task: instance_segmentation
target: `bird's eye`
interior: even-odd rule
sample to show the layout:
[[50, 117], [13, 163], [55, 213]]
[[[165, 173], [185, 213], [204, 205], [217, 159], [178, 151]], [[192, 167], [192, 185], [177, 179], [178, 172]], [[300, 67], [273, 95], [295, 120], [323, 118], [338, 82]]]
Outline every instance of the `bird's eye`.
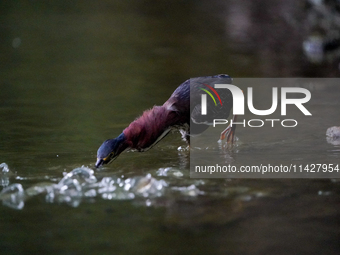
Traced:
[[111, 152], [107, 157], [103, 158], [104, 161], [108, 161], [114, 157], [114, 152]]

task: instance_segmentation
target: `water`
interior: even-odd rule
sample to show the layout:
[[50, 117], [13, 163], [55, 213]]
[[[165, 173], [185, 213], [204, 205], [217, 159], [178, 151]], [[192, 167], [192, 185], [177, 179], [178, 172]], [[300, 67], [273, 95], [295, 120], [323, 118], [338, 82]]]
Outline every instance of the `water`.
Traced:
[[[336, 77], [340, 75], [336, 58], [319, 64], [310, 63], [303, 51], [303, 42], [309, 37], [299, 19], [304, 15], [304, 8], [293, 1], [261, 1], [254, 3], [243, 1], [201, 1], [175, 2], [125, 1], [124, 3], [83, 1], [75, 2], [60, 1], [53, 3], [16, 1], [1, 3], [0, 77], [0, 163], [7, 163], [0, 167], [1, 192], [0, 219], [1, 228], [0, 243], [1, 254], [236, 254], [339, 254], [339, 200], [340, 182], [336, 179], [293, 180], [289, 179], [256, 180], [244, 179], [189, 179], [189, 152], [177, 133], [170, 134], [153, 149], [144, 153], [130, 152], [124, 153], [110, 165], [93, 171], [97, 149], [104, 140], [118, 136], [125, 127], [145, 109], [162, 104], [177, 86], [187, 78], [218, 73], [227, 73], [234, 77], [282, 77], [299, 76]], [[258, 161], [265, 159], [275, 147], [280, 162], [290, 157], [289, 146], [303, 147], [301, 141], [306, 140], [319, 150], [308, 149], [304, 158], [325, 159], [339, 163], [339, 145], [326, 142], [326, 129], [332, 126], [339, 126], [339, 113], [338, 90], [314, 88], [312, 92], [318, 99], [309, 110], [316, 115], [310, 131], [290, 133], [284, 142], [273, 133], [255, 135], [247, 130], [238, 129], [239, 146], [233, 151], [226, 150], [221, 156], [238, 163], [252, 155], [258, 155]]]

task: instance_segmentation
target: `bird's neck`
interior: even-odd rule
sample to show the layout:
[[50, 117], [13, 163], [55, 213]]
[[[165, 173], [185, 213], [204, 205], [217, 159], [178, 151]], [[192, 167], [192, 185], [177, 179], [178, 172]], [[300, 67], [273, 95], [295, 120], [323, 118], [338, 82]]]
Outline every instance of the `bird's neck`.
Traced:
[[125, 136], [130, 148], [135, 149], [142, 151], [146, 150], [150, 148], [160, 140], [170, 131], [172, 127], [176, 127], [176, 125], [182, 125], [181, 120], [179, 114], [175, 111], [170, 110], [165, 106], [154, 106], [152, 109], [145, 111], [142, 115], [130, 124], [123, 132]]

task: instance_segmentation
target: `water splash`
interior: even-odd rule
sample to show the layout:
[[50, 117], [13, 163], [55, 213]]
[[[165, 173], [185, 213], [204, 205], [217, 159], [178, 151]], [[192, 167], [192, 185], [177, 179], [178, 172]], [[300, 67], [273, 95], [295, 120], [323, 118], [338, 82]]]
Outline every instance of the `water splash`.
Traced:
[[5, 163], [1, 163], [0, 166], [0, 186], [6, 187], [8, 186], [10, 182], [9, 180], [10, 178], [13, 174], [10, 170], [7, 164]]
[[5, 163], [1, 163], [0, 166], [0, 171], [3, 173], [8, 173], [9, 171], [8, 165]]
[[92, 169], [83, 166], [74, 169], [63, 177], [58, 183], [46, 182], [38, 183], [24, 190], [21, 184], [17, 183], [12, 184], [4, 189], [0, 194], [0, 200], [7, 206], [19, 210], [23, 208], [27, 200], [33, 197], [41, 194], [45, 194], [45, 200], [49, 203], [65, 203], [73, 207], [77, 207], [84, 200], [99, 197], [106, 200], [130, 200], [139, 197], [146, 200], [145, 205], [151, 205], [150, 199], [156, 198], [163, 195], [168, 184], [163, 180], [158, 180], [154, 178], [149, 173], [145, 176], [139, 176], [125, 179], [121, 177], [104, 177], [98, 181]]
[[164, 168], [159, 168], [157, 172], [156, 171], [157, 176], [170, 176], [179, 177], [183, 177], [184, 175], [180, 170], [172, 168], [173, 167], [168, 167]]
[[[4, 205], [17, 210], [23, 209], [27, 200], [37, 196], [44, 196], [46, 203], [53, 203], [66, 204], [72, 207], [77, 207], [83, 202], [92, 202], [97, 199], [112, 200], [131, 200], [132, 203], [144, 206], [158, 206], [163, 204], [163, 197], [179, 196], [191, 198], [202, 196], [216, 196], [215, 192], [204, 188], [207, 184], [207, 180], [201, 180], [184, 178], [185, 172], [173, 167], [160, 168], [156, 171], [140, 176], [135, 176], [128, 178], [123, 176], [109, 176], [99, 177], [95, 175], [95, 171], [87, 167], [83, 166], [64, 174], [62, 178], [44, 178], [49, 180], [39, 183], [24, 189], [21, 183], [14, 183], [4, 188], [0, 193], [0, 199]], [[248, 187], [232, 187], [228, 186], [223, 188], [224, 192], [219, 192], [218, 196], [224, 196], [233, 197], [241, 201], [247, 201], [268, 195], [261, 192], [258, 193], [249, 189]], [[19, 181], [28, 179], [23, 177], [14, 179]], [[2, 164], [2, 166], [8, 168], [8, 166]], [[4, 174], [12, 173], [9, 171]]]
[[84, 195], [89, 195], [89, 190], [91, 190], [93, 184], [97, 182], [97, 180], [92, 169], [83, 166], [73, 170], [69, 173], [68, 173], [60, 180], [58, 184], [44, 187], [47, 193], [46, 197], [46, 201], [51, 203], [56, 202], [62, 203], [64, 202], [73, 207], [77, 207], [80, 203]]
[[174, 190], [178, 191], [187, 196], [195, 197], [199, 195], [203, 195], [206, 193], [202, 191], [201, 191], [193, 184], [187, 187], [173, 187], [172, 190]]
[[24, 206], [24, 201], [25, 197], [24, 190], [21, 184], [13, 184], [9, 186], [5, 188], [4, 188], [0, 194], [0, 200], [2, 200], [3, 204], [11, 208], [16, 209], [22, 209]]

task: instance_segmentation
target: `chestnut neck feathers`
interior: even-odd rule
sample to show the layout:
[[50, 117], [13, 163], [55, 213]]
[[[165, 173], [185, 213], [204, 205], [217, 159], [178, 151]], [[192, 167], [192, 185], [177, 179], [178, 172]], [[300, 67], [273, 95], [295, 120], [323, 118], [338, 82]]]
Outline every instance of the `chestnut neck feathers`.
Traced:
[[170, 104], [166, 102], [163, 106], [155, 106], [151, 109], [146, 111], [138, 118], [129, 125], [123, 132], [126, 138], [128, 145], [131, 149], [136, 149], [140, 151], [146, 150], [152, 147], [156, 143], [160, 140], [173, 128], [177, 128], [183, 125], [188, 122], [189, 116], [183, 116], [183, 113], [181, 113]]

